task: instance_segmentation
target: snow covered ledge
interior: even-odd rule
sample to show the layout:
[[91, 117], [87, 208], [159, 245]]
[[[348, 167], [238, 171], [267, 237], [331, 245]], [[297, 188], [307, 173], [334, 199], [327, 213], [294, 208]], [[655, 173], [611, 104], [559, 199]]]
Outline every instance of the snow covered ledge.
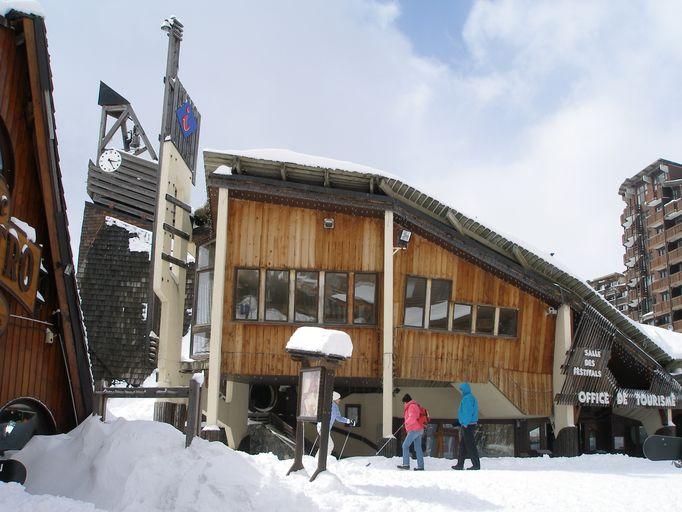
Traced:
[[345, 332], [317, 327], [307, 327], [299, 327], [292, 335], [286, 345], [286, 350], [290, 352], [295, 352], [328, 357], [346, 359], [352, 357], [353, 345], [350, 336]]

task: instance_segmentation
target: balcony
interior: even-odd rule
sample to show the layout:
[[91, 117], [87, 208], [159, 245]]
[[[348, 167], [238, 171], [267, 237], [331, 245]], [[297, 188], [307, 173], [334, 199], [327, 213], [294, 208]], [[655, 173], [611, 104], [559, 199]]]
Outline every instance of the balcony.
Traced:
[[682, 309], [682, 295], [672, 298], [672, 306], [673, 310], [677, 310]]
[[662, 269], [667, 267], [667, 258], [666, 254], [652, 258], [650, 267], [652, 271], [653, 270]]
[[664, 245], [666, 241], [665, 234], [664, 230], [663, 232], [655, 234], [649, 237], [649, 248], [651, 249], [660, 247]]
[[669, 301], [665, 301], [665, 302], [654, 304], [653, 309], [655, 315], [657, 316], [661, 316], [669, 313], [670, 311], [670, 305]]
[[682, 272], [677, 272], [677, 273], [670, 275], [670, 287], [674, 287], [682, 285]]
[[635, 242], [635, 238], [632, 236], [626, 237], [625, 233], [623, 236], [623, 245], [627, 248], [629, 248], [633, 246]]
[[620, 217], [621, 225], [626, 229], [627, 229], [633, 224], [634, 218], [633, 214], [631, 213], [629, 208], [627, 208], [625, 212], [622, 213]]
[[682, 247], [668, 252], [668, 261], [669, 265], [673, 265], [674, 264], [682, 261]]
[[682, 239], [682, 223], [681, 223], [667, 229], [666, 232], [668, 242], [672, 242], [677, 240]]
[[651, 286], [651, 290], [655, 293], [659, 293], [666, 290], [669, 286], [667, 277], [662, 277], [664, 278], [660, 278], [653, 282]]
[[646, 222], [647, 226], [652, 228], [658, 226], [662, 224], [664, 220], [664, 210], [662, 209], [659, 211], [655, 211], [650, 213], [646, 218]]
[[682, 214], [682, 202], [680, 199], [676, 199], [664, 205], [664, 214], [666, 220], [670, 220], [675, 218]]

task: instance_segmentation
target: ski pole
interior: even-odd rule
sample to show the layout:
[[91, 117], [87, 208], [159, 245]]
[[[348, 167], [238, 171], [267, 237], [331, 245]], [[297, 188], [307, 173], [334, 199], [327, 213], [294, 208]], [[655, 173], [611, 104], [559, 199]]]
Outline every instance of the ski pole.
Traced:
[[309, 455], [312, 456], [314, 449], [319, 438], [319, 434], [318, 434], [311, 448]]
[[404, 422], [392, 435], [392, 437], [387, 440], [382, 446], [375, 454], [375, 456], [379, 454], [387, 445], [391, 440], [395, 438], [396, 434], [403, 428], [404, 424]]
[[344, 451], [350, 434], [350, 430], [348, 430], [348, 432], [342, 447], [342, 449], [339, 455], [338, 459], [340, 460]]

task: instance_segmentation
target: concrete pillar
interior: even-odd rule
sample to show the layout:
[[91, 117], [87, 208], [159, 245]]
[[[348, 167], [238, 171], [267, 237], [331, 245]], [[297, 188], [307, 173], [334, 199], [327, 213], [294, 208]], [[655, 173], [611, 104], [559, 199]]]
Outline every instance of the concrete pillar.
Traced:
[[387, 438], [392, 436], [393, 408], [392, 404], [393, 380], [393, 211], [386, 211], [384, 221], [384, 248], [383, 271], [383, 363], [382, 390], [382, 437]]
[[217, 425], [220, 394], [222, 347], [223, 315], [225, 276], [227, 261], [228, 207], [228, 189], [220, 187], [219, 191], [216, 221], [215, 260], [212, 299], [208, 385], [206, 410], [207, 426], [211, 427]]
[[[570, 350], [572, 341], [572, 318], [570, 306], [563, 303], [558, 310], [555, 329], [553, 368], [553, 395], [560, 393], [567, 377], [561, 372], [561, 366], [565, 361], [567, 352]], [[556, 440], [554, 451], [556, 455], [567, 456], [575, 456], [579, 454], [579, 441], [578, 430], [575, 424], [575, 409], [573, 405], [565, 405], [553, 404], [553, 427]]]

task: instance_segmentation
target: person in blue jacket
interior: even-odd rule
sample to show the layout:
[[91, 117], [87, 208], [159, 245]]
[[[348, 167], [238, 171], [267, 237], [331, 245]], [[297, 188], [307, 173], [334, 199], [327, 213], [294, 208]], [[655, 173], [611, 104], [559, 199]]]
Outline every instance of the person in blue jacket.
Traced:
[[[338, 392], [334, 391], [333, 396], [332, 406], [330, 418], [330, 434], [328, 442], [328, 455], [331, 455], [334, 445], [331, 435], [331, 431], [333, 427], [335, 422], [339, 421], [338, 422], [349, 425], [353, 427], [355, 426], [355, 421], [342, 416], [339, 406], [339, 402], [341, 397]], [[321, 431], [321, 425], [319, 422], [317, 425], [318, 435]]]
[[458, 412], [458, 418], [460, 425], [460, 433], [459, 454], [457, 464], [451, 468], [455, 470], [460, 470], [464, 469], [464, 462], [466, 458], [470, 458], [472, 462], [472, 466], [466, 469], [473, 470], [480, 470], [480, 462], [474, 438], [475, 431], [478, 420], [478, 404], [477, 400], [471, 391], [471, 386], [466, 382], [462, 382], [459, 387], [462, 396]]

